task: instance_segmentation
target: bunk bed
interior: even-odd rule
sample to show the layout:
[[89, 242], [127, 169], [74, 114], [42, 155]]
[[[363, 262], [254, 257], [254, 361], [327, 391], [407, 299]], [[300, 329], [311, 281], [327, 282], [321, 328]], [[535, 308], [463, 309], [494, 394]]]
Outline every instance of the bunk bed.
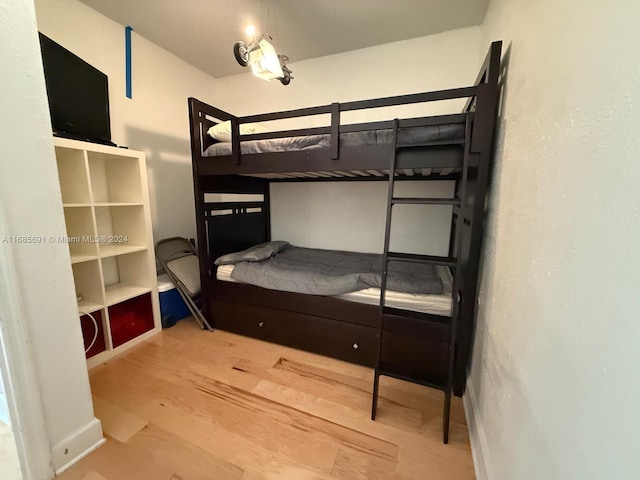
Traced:
[[[192, 98], [188, 99], [200, 273], [204, 315], [214, 327], [375, 368], [372, 413], [375, 419], [379, 375], [386, 375], [440, 389], [446, 394], [443, 418], [444, 442], [448, 439], [450, 394], [463, 395], [472, 342], [479, 262], [499, 89], [501, 42], [493, 42], [474, 85], [468, 87], [351, 102], [239, 117]], [[229, 270], [213, 264], [218, 257], [271, 241], [269, 187], [271, 182], [371, 181], [388, 182], [388, 197], [380, 289], [369, 300], [281, 291], [229, 280]], [[447, 256], [419, 255], [389, 251], [393, 206], [400, 205], [449, 205], [452, 210], [451, 234]], [[387, 303], [388, 266], [396, 262], [435, 265], [448, 268], [452, 275], [448, 310], [431, 313], [407, 305], [391, 306]], [[467, 99], [462, 113], [415, 118], [347, 124], [341, 122], [342, 112], [454, 99]], [[395, 198], [394, 183], [403, 180], [455, 180], [455, 195], [451, 198]], [[246, 125], [277, 120], [323, 115], [330, 115], [329, 126], [254, 133], [247, 133]], [[226, 121], [231, 141], [218, 143], [206, 132]]]

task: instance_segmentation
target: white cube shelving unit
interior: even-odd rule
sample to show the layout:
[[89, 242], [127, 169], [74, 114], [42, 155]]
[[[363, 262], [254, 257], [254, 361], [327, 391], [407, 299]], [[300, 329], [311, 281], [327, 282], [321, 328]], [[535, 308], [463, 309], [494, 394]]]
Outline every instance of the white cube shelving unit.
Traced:
[[127, 349], [159, 332], [161, 328], [145, 159], [143, 152], [55, 137], [54, 141], [68, 238], [59, 240], [68, 242], [76, 291], [78, 298], [78, 308], [86, 349], [94, 338], [95, 328], [88, 314], [92, 315], [98, 323], [98, 333], [93, 346], [87, 354], [88, 367], [92, 367]]

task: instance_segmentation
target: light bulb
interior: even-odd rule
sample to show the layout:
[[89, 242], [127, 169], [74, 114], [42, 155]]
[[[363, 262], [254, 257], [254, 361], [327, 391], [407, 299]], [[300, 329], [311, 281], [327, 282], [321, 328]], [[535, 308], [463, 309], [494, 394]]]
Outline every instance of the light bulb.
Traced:
[[253, 37], [255, 34], [256, 30], [254, 26], [255, 25], [248, 25], [245, 30], [246, 34], [249, 37]]

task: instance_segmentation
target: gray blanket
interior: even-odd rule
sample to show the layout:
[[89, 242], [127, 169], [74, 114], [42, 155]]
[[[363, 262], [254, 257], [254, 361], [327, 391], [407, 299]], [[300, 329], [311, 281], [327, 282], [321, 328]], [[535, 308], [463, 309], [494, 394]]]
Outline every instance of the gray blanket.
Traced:
[[[328, 148], [331, 143], [331, 135], [309, 135], [307, 136], [287, 137], [259, 140], [245, 140], [240, 143], [241, 153], [245, 154], [275, 152], [300, 151], [321, 148]], [[436, 125], [400, 128], [398, 132], [398, 143], [407, 144], [418, 144], [432, 141], [458, 139], [464, 138], [464, 124], [444, 124]], [[340, 133], [340, 146], [357, 146], [387, 144], [391, 143], [393, 136], [393, 131], [389, 129], [356, 132]], [[231, 155], [231, 142], [220, 142], [212, 145], [204, 152], [204, 156]]]
[[[381, 286], [382, 255], [328, 250], [312, 249], [289, 246], [268, 260], [257, 262], [241, 262], [236, 264], [231, 275], [234, 280], [266, 288], [307, 294], [324, 295], [334, 295]], [[391, 262], [387, 279], [387, 289], [407, 293], [438, 294], [443, 292], [442, 282], [432, 265]]]

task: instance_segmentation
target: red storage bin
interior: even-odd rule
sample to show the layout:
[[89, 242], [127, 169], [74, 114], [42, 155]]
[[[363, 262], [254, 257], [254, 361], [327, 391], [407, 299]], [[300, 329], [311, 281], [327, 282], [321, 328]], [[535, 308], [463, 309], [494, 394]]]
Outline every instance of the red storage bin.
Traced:
[[108, 308], [110, 327], [114, 348], [119, 346], [135, 338], [148, 331], [152, 330], [154, 326], [154, 322], [151, 298], [151, 294], [149, 293], [125, 301]]
[[90, 346], [95, 334], [95, 327], [93, 322], [89, 315], [82, 315], [80, 318], [81, 326], [84, 342], [85, 355], [87, 359], [92, 357], [106, 350], [106, 346], [102, 313], [102, 310], [90, 313], [95, 318], [98, 330], [95, 342], [87, 352], [87, 348]]

